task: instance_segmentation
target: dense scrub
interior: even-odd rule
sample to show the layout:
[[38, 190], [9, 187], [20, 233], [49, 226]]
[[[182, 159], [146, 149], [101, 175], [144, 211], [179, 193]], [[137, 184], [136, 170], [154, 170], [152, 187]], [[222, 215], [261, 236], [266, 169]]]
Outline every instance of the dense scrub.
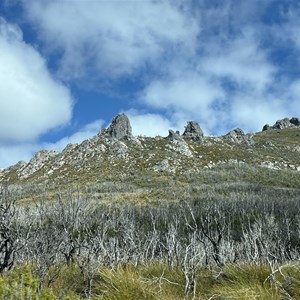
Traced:
[[[276, 186], [246, 182], [245, 179], [255, 175], [249, 169], [242, 179], [239, 169], [232, 169], [222, 184], [216, 180], [220, 176], [225, 178], [225, 169], [221, 172], [208, 171], [199, 185], [192, 177], [186, 177], [184, 181], [193, 183], [185, 188], [189, 195], [173, 194], [173, 200], [140, 205], [101, 202], [97, 197], [90, 198], [79, 191], [58, 192], [48, 197], [47, 193], [43, 193], [28, 204], [17, 205], [22, 196], [23, 190], [10, 187], [2, 190], [0, 212], [0, 270], [2, 274], [0, 282], [3, 299], [78, 299], [82, 298], [95, 299], [194, 299], [299, 299], [299, 266], [293, 263], [300, 259], [300, 209], [298, 185], [299, 175], [290, 172], [292, 187]], [[288, 175], [279, 175], [269, 181], [280, 180]], [[241, 177], [240, 181], [232, 181], [237, 175]]]

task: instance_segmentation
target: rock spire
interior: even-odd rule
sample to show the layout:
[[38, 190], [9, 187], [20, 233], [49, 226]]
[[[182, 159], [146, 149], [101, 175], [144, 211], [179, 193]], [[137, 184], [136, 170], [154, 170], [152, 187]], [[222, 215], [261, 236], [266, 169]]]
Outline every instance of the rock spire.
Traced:
[[195, 141], [199, 141], [203, 139], [204, 135], [202, 130], [200, 127], [199, 123], [195, 121], [191, 121], [187, 122], [187, 127], [186, 125], [185, 130], [183, 134], [184, 137], [189, 138]]
[[113, 119], [111, 124], [105, 131], [105, 132], [108, 136], [112, 138], [121, 139], [125, 137], [132, 137], [132, 130], [129, 119], [128, 118], [124, 113], [120, 113], [122, 114], [119, 114]]

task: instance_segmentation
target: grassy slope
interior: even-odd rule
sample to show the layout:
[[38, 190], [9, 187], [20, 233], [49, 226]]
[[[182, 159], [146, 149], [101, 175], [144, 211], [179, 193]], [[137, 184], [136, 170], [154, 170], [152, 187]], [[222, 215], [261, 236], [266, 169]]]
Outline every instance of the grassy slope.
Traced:
[[[5, 178], [10, 178], [10, 183], [22, 183], [23, 203], [29, 203], [46, 195], [48, 199], [54, 199], [57, 191], [61, 190], [77, 188], [88, 197], [102, 203], [130, 203], [141, 205], [150, 203], [155, 205], [164, 201], [170, 201], [204, 199], [211, 197], [225, 201], [235, 197], [260, 190], [260, 195], [300, 195], [300, 172], [289, 169], [288, 165], [300, 166], [300, 154], [295, 150], [300, 144], [300, 129], [264, 131], [255, 135], [255, 146], [249, 146], [226, 143], [208, 138], [209, 143], [201, 145], [189, 143], [189, 147], [194, 151], [194, 159], [180, 158], [180, 166], [175, 173], [155, 172], [151, 170], [152, 166], [164, 159], [172, 157], [165, 149], [169, 141], [162, 139], [142, 139], [143, 146], [147, 151], [143, 152], [132, 146], [129, 163], [123, 160], [111, 161], [108, 155], [103, 155], [100, 162], [91, 156], [89, 169], [83, 169], [79, 172], [69, 164], [56, 171], [44, 184], [44, 178], [38, 177], [48, 171], [46, 167], [22, 182], [18, 181], [15, 170], [9, 171]], [[269, 265], [227, 265], [221, 271], [215, 268], [207, 269], [199, 268], [197, 272], [197, 283], [194, 292], [186, 299], [300, 299], [300, 268], [298, 264], [277, 265], [273, 276]], [[131, 265], [121, 266], [115, 269], [100, 268], [94, 282], [93, 289], [94, 299], [184, 299], [184, 275], [181, 270], [171, 268], [163, 263], [147, 262], [135, 268]], [[78, 267], [63, 267], [58, 276], [38, 298], [42, 299], [77, 299], [84, 298], [85, 279]], [[31, 267], [25, 270], [21, 267], [0, 278], [0, 295], [9, 299], [34, 299], [37, 281]], [[266, 162], [279, 162], [284, 170], [275, 170], [261, 167], [257, 165]], [[247, 164], [220, 164], [204, 169], [210, 162], [216, 163], [232, 159], [245, 162]], [[155, 153], [148, 162], [149, 153]], [[190, 175], [187, 171], [192, 169], [196, 171]], [[179, 159], [174, 156], [173, 162]], [[62, 175], [63, 179], [57, 180]]]

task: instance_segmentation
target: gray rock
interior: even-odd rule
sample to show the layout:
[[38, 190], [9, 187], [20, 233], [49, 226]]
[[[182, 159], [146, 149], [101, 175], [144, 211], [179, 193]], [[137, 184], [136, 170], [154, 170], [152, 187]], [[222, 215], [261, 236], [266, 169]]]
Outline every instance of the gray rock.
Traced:
[[173, 130], [169, 129], [169, 134], [167, 138], [170, 139], [181, 139], [180, 132], [178, 131], [174, 132]]
[[239, 128], [237, 128], [229, 132], [225, 135], [225, 138], [229, 141], [233, 143], [241, 144], [245, 144], [249, 145], [253, 144], [252, 134], [245, 134], [243, 130]]
[[290, 119], [290, 123], [296, 126], [300, 126], [300, 119], [295, 117], [294, 117]]
[[29, 162], [19, 173], [19, 177], [22, 178], [26, 178], [33, 174], [37, 171], [41, 169], [43, 166], [48, 164], [51, 159], [59, 155], [58, 151], [50, 150], [51, 151], [46, 150], [42, 150], [38, 152], [37, 152], [34, 156]]
[[300, 126], [300, 122], [299, 118], [294, 117], [290, 119], [286, 118], [279, 120], [277, 120], [275, 124], [272, 126], [267, 125], [269, 124], [264, 125], [263, 129], [261, 130], [264, 131], [274, 129], [282, 129], [294, 127], [298, 127]]
[[273, 129], [283, 129], [287, 128], [292, 127], [292, 124], [291, 124], [289, 119], [287, 118], [282, 119], [277, 121], [276, 122], [273, 126], [272, 125]]
[[265, 124], [263, 127], [262, 131], [266, 131], [272, 129], [270, 125], [269, 124]]
[[124, 113], [117, 115], [112, 121], [111, 125], [105, 131], [106, 135], [107, 135], [110, 137], [118, 139], [121, 139], [125, 137], [132, 137], [132, 130], [129, 119], [128, 118]]
[[195, 141], [200, 141], [202, 140], [204, 136], [203, 132], [198, 123], [198, 122], [193, 121], [189, 121], [188, 123], [187, 121], [187, 127], [186, 125], [185, 130], [183, 134], [184, 137], [189, 138]]

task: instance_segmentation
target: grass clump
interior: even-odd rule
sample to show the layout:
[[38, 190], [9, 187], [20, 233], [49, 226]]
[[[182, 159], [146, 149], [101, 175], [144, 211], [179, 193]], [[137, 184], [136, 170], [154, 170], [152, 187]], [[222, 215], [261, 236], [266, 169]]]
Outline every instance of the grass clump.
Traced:
[[269, 299], [276, 300], [283, 299], [279, 289], [266, 280], [271, 272], [270, 268], [268, 266], [260, 265], [234, 265], [225, 267], [224, 271], [224, 275], [214, 286], [211, 291], [211, 294], [216, 295], [216, 299], [237, 299], [235, 300], [243, 299], [247, 300], [262, 299]]
[[118, 267], [116, 270], [104, 269], [100, 271], [100, 275], [101, 279], [97, 284], [96, 288], [96, 292], [99, 296], [95, 299], [116, 300], [159, 300], [158, 296], [153, 284], [150, 282], [148, 282], [144, 279], [136, 272], [132, 268], [128, 268]]

